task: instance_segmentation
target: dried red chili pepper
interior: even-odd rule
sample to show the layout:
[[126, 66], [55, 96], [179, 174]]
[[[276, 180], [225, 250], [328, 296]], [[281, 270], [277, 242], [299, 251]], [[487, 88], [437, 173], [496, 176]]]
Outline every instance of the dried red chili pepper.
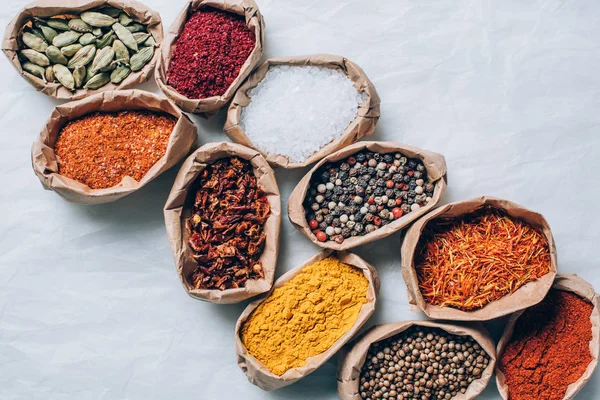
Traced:
[[189, 240], [188, 244], [198, 265], [191, 277], [191, 282], [195, 289], [217, 289], [221, 290], [244, 287], [248, 279], [259, 279], [264, 277], [264, 272], [259, 260], [263, 250], [266, 238], [263, 227], [270, 214], [270, 205], [266, 196], [259, 186], [250, 163], [237, 157], [221, 159], [210, 165], [202, 172], [196, 183], [197, 190], [195, 195], [192, 215], [188, 221]]

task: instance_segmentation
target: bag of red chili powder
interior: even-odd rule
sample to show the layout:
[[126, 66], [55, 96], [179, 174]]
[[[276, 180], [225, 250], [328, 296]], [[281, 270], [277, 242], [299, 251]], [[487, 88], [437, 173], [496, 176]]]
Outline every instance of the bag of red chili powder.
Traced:
[[[80, 100], [59, 105], [54, 109], [37, 139], [32, 145], [32, 164], [34, 171], [45, 188], [56, 192], [68, 201], [84, 204], [99, 204], [115, 201], [139, 189], [184, 158], [189, 152], [197, 137], [196, 126], [176, 106], [167, 99], [148, 92], [137, 90], [103, 92]], [[60, 174], [59, 169], [60, 163], [55, 152], [55, 146], [61, 132], [66, 125], [87, 115], [92, 115], [97, 112], [120, 112], [126, 110], [147, 111], [172, 116], [176, 121], [167, 143], [165, 152], [139, 181], [126, 175], [121, 182], [112, 187], [92, 189], [90, 186]], [[82, 147], [77, 155], [85, 157], [86, 149]], [[111, 166], [95, 166], [108, 170]], [[89, 160], [92, 164], [95, 160]]]
[[[200, 114], [206, 117], [211, 117], [233, 97], [237, 89], [250, 73], [258, 64], [262, 56], [264, 43], [264, 20], [254, 0], [189, 0], [175, 19], [168, 32], [162, 54], [157, 63], [155, 77], [158, 86], [176, 105], [186, 112]], [[199, 36], [211, 34], [208, 32], [194, 34], [190, 33], [190, 38], [178, 43], [187, 21], [198, 11], [207, 11], [214, 9], [241, 16], [245, 19], [246, 25], [255, 37], [255, 44], [248, 57], [241, 67], [238, 74], [223, 94], [200, 98], [190, 98], [179, 92], [169, 84], [169, 69], [176, 46], [195, 46]], [[206, 65], [193, 66], [197, 61], [191, 57], [189, 60], [190, 68], [198, 74], [206, 73], [209, 75], [205, 81], [211, 81], [212, 77], [218, 77], [223, 71], [206, 70]], [[182, 61], [178, 60], [177, 68], [184, 70], [189, 69], [184, 65], [179, 65]], [[217, 49], [208, 49], [207, 53], [222, 52]], [[221, 62], [229, 65], [234, 62], [225, 60]], [[193, 80], [189, 79], [187, 84], [193, 84]], [[195, 29], [201, 30], [203, 23]], [[215, 79], [227, 79], [227, 77], [220, 77]]]
[[[554, 366], [560, 365], [559, 371], [536, 372], [535, 370], [546, 367], [547, 363], [553, 356], [552, 349], [543, 349], [540, 345], [530, 338], [521, 338], [521, 343], [524, 339], [527, 344], [519, 344], [520, 356], [530, 347], [528, 354], [534, 354], [540, 360], [525, 360], [523, 367], [525, 376], [523, 380], [526, 384], [535, 386], [538, 381], [536, 377], [542, 376], [548, 390], [557, 391], [552, 398], [567, 400], [573, 399], [590, 378], [597, 365], [600, 354], [600, 301], [599, 296], [588, 282], [574, 274], [567, 275], [557, 275], [549, 296], [554, 290], [574, 294], [584, 301], [590, 304], [591, 311], [588, 322], [591, 332], [585, 334], [590, 337], [589, 344], [589, 363], [577, 365], [577, 369], [582, 372], [580, 377], [566, 386], [559, 381], [563, 379], [569, 379], [580, 357], [580, 351], [588, 346], [583, 343], [572, 345], [564, 340], [542, 335], [550, 328], [561, 329], [563, 334], [572, 335], [581, 334], [580, 329], [584, 326], [582, 321], [565, 321], [561, 319], [570, 317], [578, 318], [573, 311], [580, 311], [581, 307], [575, 304], [570, 305], [578, 310], [566, 309], [562, 313], [549, 309], [550, 316], [543, 316], [538, 312], [534, 313], [542, 318], [542, 322], [527, 321], [525, 326], [534, 328], [538, 340], [545, 340], [548, 345], [559, 346], [567, 355], [569, 365], [565, 365], [565, 360], [555, 360]], [[507, 379], [502, 369], [501, 360], [506, 349], [515, 335], [515, 328], [520, 318], [529, 310], [524, 310], [512, 315], [508, 321], [497, 347], [496, 381], [501, 397], [505, 399], [521, 400], [523, 397], [510, 392], [510, 387], [507, 383]], [[547, 398], [548, 391], [542, 393], [538, 390], [529, 394], [528, 387], [523, 387], [527, 399], [536, 399]], [[558, 314], [562, 315], [558, 321], [551, 320]], [[547, 323], [551, 327], [544, 327], [542, 323]], [[511, 362], [518, 361], [512, 358]]]
[[[12, 64], [23, 77], [39, 91], [51, 97], [63, 100], [75, 100], [96, 93], [114, 90], [127, 89], [144, 82], [149, 78], [153, 71], [160, 54], [163, 38], [163, 30], [161, 18], [157, 12], [150, 9], [146, 5], [134, 0], [37, 0], [25, 6], [6, 28], [2, 44], [3, 51]], [[80, 88], [72, 92], [57, 82], [48, 82], [30, 73], [24, 71], [18, 57], [17, 52], [21, 47], [18, 42], [23, 26], [34, 17], [46, 18], [63, 14], [79, 14], [87, 10], [97, 9], [101, 7], [112, 7], [123, 10], [136, 22], [146, 25], [148, 31], [154, 39], [156, 46], [152, 59], [139, 71], [130, 73], [120, 84], [108, 83], [100, 88], [95, 90]]]
[[[437, 321], [419, 320], [421, 321], [401, 321], [374, 326], [344, 348], [338, 364], [337, 380], [338, 384], [338, 395], [343, 400], [361, 400], [360, 389], [360, 381], [362, 369], [372, 344], [391, 338], [405, 331], [414, 326], [440, 329], [454, 335], [471, 337], [486, 352], [489, 359], [487, 367], [481, 372], [481, 376], [469, 384], [465, 393], [458, 393], [452, 400], [469, 400], [475, 398], [484, 391], [493, 373], [496, 362], [496, 354], [494, 342], [482, 324], [454, 324]], [[402, 392], [402, 386], [396, 388], [397, 392]], [[432, 380], [437, 379], [432, 376]]]
[[[445, 158], [440, 154], [393, 142], [368, 142], [362, 141], [346, 147], [326, 157], [316, 164], [301, 180], [290, 195], [288, 202], [288, 216], [291, 223], [315, 244], [321, 247], [340, 251], [350, 249], [388, 236], [402, 229], [429, 211], [437, 204], [444, 193], [447, 185], [447, 172]], [[389, 153], [400, 153], [406, 157], [420, 160], [426, 168], [427, 182], [435, 186], [431, 201], [416, 211], [412, 211], [364, 236], [355, 236], [345, 239], [340, 245], [332, 240], [322, 242], [317, 239], [307, 220], [305, 209], [305, 199], [311, 185], [311, 180], [322, 165], [345, 159], [363, 150], [367, 150], [382, 154]]]
[[[255, 149], [261, 152], [272, 166], [284, 168], [299, 168], [307, 166], [336, 151], [356, 142], [362, 138], [372, 134], [380, 115], [380, 98], [374, 86], [365, 73], [358, 65], [344, 57], [327, 54], [317, 54], [313, 55], [275, 58], [266, 61], [252, 72], [236, 93], [229, 107], [224, 127], [224, 131], [233, 141]], [[357, 90], [364, 96], [362, 101], [359, 105], [356, 117], [348, 125], [338, 137], [321, 148], [302, 162], [293, 162], [288, 158], [280, 154], [267, 153], [256, 147], [248, 137], [240, 125], [242, 109], [250, 104], [251, 99], [247, 93], [257, 86], [266, 75], [270, 67], [276, 65], [307, 66], [322, 67], [341, 70], [354, 85]]]
[[[167, 232], [180, 280], [187, 293], [193, 298], [210, 302], [224, 304], [236, 303], [270, 290], [273, 283], [278, 253], [281, 214], [280, 195], [274, 173], [264, 158], [257, 152], [240, 145], [224, 142], [206, 144], [190, 155], [182, 166], [177, 176], [164, 209], [164, 213]], [[229, 288], [224, 290], [195, 288], [192, 282], [192, 277], [198, 266], [189, 247], [190, 232], [189, 225], [196, 196], [195, 183], [207, 166], [219, 160], [235, 157], [248, 161], [251, 165], [259, 187], [266, 197], [270, 206], [270, 213], [263, 226], [265, 237], [264, 246], [260, 254], [259, 263], [262, 269], [263, 277], [258, 279], [248, 279], [243, 287]]]
[[[557, 271], [556, 249], [550, 227], [543, 216], [509, 201], [491, 197], [485, 196], [444, 205], [430, 212], [414, 223], [407, 231], [401, 248], [402, 272], [407, 288], [409, 302], [431, 318], [462, 321], [486, 321], [519, 311], [538, 303], [543, 299], [551, 286]], [[506, 286], [512, 288], [498, 298], [497, 293], [503, 292], [494, 287], [498, 274], [503, 274], [504, 282], [516, 274], [514, 265], [508, 266], [512, 271], [508, 273], [506, 258], [509, 251], [514, 249], [516, 258], [521, 259], [533, 249], [526, 246], [536, 246], [536, 262], [542, 263], [537, 259], [543, 257], [540, 276], [525, 280], [521, 283], [507, 282]], [[491, 297], [485, 300], [484, 305], [468, 307], [463, 303], [458, 306], [446, 306], [454, 299], [440, 298], [440, 293], [447, 293], [464, 301], [480, 295], [482, 291], [489, 292]], [[500, 221], [507, 224], [507, 228], [480, 226], [479, 221]], [[430, 295], [435, 295], [440, 305], [435, 304], [422, 291], [426, 281]], [[425, 234], [430, 227], [437, 230], [435, 244]], [[429, 269], [416, 268], [415, 263], [421, 261], [426, 255]], [[448, 230], [448, 226], [468, 226], [469, 236], [463, 231]], [[466, 272], [461, 269], [479, 267], [479, 277], [467, 276], [473, 271]], [[499, 240], [492, 240], [488, 230], [494, 228]], [[531, 267], [527, 264], [521, 273], [528, 276]], [[482, 270], [483, 266], [493, 266], [494, 270]], [[442, 289], [434, 287], [430, 285], [444, 285]], [[474, 285], [486, 285], [485, 289]], [[510, 222], [511, 231], [507, 231]], [[481, 220], [477, 215], [484, 215]], [[444, 237], [449, 232], [453, 235]], [[485, 279], [490, 282], [481, 283]]]

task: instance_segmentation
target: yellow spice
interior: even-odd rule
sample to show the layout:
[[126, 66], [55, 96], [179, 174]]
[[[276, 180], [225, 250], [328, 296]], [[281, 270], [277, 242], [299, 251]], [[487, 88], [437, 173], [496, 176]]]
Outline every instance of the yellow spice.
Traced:
[[366, 297], [368, 282], [361, 270], [344, 264], [334, 257], [330, 257], [305, 267], [298, 275], [275, 290], [251, 315], [242, 327], [241, 338], [248, 351], [268, 368], [274, 374], [281, 375], [289, 369], [305, 365], [308, 358], [322, 353], [328, 349], [353, 326], [357, 319], [362, 306], [368, 301]]

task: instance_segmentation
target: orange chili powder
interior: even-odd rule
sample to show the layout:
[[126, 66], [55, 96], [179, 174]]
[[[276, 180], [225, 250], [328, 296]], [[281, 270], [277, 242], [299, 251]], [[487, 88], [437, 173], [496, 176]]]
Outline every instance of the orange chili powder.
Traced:
[[126, 175], [139, 182], [152, 166], [165, 154], [170, 137], [177, 120], [174, 116], [146, 111], [124, 111], [113, 113], [100, 112], [87, 115], [66, 124], [59, 134], [55, 147], [60, 174], [85, 184], [93, 189], [107, 188], [118, 185]]
[[499, 367], [505, 376], [508, 389], [509, 400], [562, 400], [568, 387], [582, 376], [592, 359], [589, 343], [592, 339], [592, 326], [590, 318], [593, 308], [591, 304], [572, 293], [553, 289], [541, 303], [527, 310], [520, 316], [515, 325], [513, 335], [506, 347], [499, 361]]

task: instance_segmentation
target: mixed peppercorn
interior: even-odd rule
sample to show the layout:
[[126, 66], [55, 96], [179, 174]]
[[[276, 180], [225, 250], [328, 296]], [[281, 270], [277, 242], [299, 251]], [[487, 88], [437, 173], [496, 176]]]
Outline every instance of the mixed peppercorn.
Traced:
[[311, 230], [319, 241], [333, 240], [337, 243], [341, 243], [348, 238], [368, 234], [425, 205], [432, 200], [434, 185], [428, 181], [426, 168], [420, 160], [409, 158], [398, 152], [384, 154], [368, 151], [361, 151], [343, 160], [333, 163], [326, 163], [314, 173], [304, 203], [307, 220]]
[[264, 277], [264, 271], [259, 259], [262, 253], [266, 239], [263, 227], [270, 214], [270, 205], [266, 196], [259, 186], [250, 163], [237, 157], [221, 159], [206, 167], [202, 172], [196, 183], [197, 190], [195, 194], [192, 214], [188, 221], [189, 246], [192, 251], [192, 256], [198, 264], [191, 277], [192, 286], [197, 289], [216, 289], [221, 290], [244, 287], [248, 279], [259, 279]]

